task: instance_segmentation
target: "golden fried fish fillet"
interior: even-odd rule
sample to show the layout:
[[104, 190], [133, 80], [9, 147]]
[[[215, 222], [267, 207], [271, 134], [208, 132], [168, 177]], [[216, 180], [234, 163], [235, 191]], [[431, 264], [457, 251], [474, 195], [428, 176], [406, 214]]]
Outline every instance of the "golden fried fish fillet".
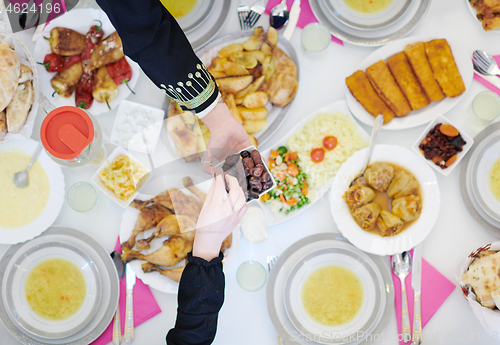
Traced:
[[275, 72], [270, 79], [266, 82], [264, 91], [266, 92], [271, 102], [274, 106], [283, 107], [292, 101], [296, 94], [298, 87], [297, 67], [291, 58], [286, 55], [282, 50], [277, 47], [272, 47], [272, 55], [275, 67]]
[[425, 44], [422, 42], [417, 42], [406, 46], [405, 45], [404, 52], [413, 70], [429, 100], [432, 102], [441, 100], [446, 97], [435, 78], [428, 60], [425, 49]]
[[465, 91], [465, 86], [454, 59], [452, 51], [446, 39], [436, 39], [425, 43], [426, 53], [434, 75], [446, 96], [452, 98], [459, 96]]
[[353, 74], [346, 78], [346, 85], [353, 96], [364, 108], [370, 114], [375, 117], [382, 113], [384, 119], [383, 123], [385, 124], [389, 122], [394, 118], [395, 114], [378, 95], [374, 89], [363, 71], [359, 70]]
[[413, 71], [403, 51], [388, 58], [387, 64], [398, 85], [406, 97], [413, 111], [426, 107], [430, 102], [426, 95]]
[[384, 101], [394, 112], [398, 117], [402, 117], [408, 114], [411, 110], [409, 103], [402, 92], [388, 68], [385, 62], [382, 60], [366, 68], [366, 74], [374, 89]]

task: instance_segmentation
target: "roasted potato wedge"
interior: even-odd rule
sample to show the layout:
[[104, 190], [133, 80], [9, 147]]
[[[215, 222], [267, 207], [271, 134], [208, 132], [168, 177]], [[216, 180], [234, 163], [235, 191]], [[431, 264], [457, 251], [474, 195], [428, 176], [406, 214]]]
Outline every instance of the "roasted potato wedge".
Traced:
[[258, 50], [262, 42], [258, 40], [253, 36], [251, 36], [247, 41], [243, 43], [243, 48], [248, 51]]
[[264, 119], [254, 120], [245, 120], [243, 125], [248, 134], [252, 134], [258, 132], [263, 129], [264, 129], [267, 123], [267, 121], [264, 117]]
[[234, 97], [233, 94], [229, 94], [225, 96], [224, 95], [223, 99], [226, 105], [228, 106], [229, 110], [233, 116], [234, 117], [235, 117], [238, 122], [243, 123], [243, 120], [235, 103]]
[[265, 42], [263, 43], [262, 44], [260, 50], [262, 52], [266, 55], [272, 55], [272, 51], [270, 45]]
[[227, 76], [226, 73], [210, 69], [208, 70], [211, 75], [215, 78], [221, 78]]
[[216, 81], [219, 86], [220, 91], [226, 93], [232, 93], [240, 91], [244, 89], [252, 83], [253, 78], [250, 74], [246, 76], [226, 77], [216, 79]]
[[257, 66], [258, 62], [257, 58], [254, 55], [247, 52], [239, 52], [231, 54], [228, 58], [229, 60], [235, 63], [243, 66], [247, 69], [251, 69]]
[[238, 92], [234, 94], [236, 104], [241, 104], [243, 100], [244, 97], [249, 94], [257, 91], [261, 88], [265, 80], [265, 76], [262, 76], [257, 79], [245, 89]]
[[275, 65], [272, 56], [266, 56], [262, 65], [263, 67], [263, 74], [265, 77], [265, 79], [266, 81], [270, 79], [275, 72]]
[[228, 61], [226, 57], [220, 57], [214, 59], [211, 66], [210, 65], [209, 70], [217, 71], [220, 72], [224, 72], [224, 67], [225, 65]]
[[265, 58], [265, 54], [261, 51], [259, 50], [256, 50], [248, 52], [245, 54], [254, 55], [258, 62], [262, 63], [263, 62]]
[[268, 112], [267, 108], [263, 107], [249, 109], [245, 107], [238, 106], [237, 108], [244, 120], [244, 123], [249, 120], [258, 120], [265, 119], [268, 114]]
[[244, 107], [249, 108], [258, 108], [265, 107], [265, 106], [268, 102], [268, 97], [266, 93], [261, 91], [257, 91], [257, 92], [252, 93], [245, 96], [242, 103]]
[[252, 145], [254, 145], [257, 149], [258, 145], [258, 142], [256, 138], [252, 135], [248, 134], [249, 139]]
[[268, 29], [267, 34], [267, 40], [271, 46], [276, 46], [278, 41], [278, 35], [276, 29], [270, 26]]
[[243, 44], [239, 43], [233, 43], [223, 48], [218, 52], [218, 56], [221, 57], [226, 57], [233, 53], [242, 51], [243, 49]]

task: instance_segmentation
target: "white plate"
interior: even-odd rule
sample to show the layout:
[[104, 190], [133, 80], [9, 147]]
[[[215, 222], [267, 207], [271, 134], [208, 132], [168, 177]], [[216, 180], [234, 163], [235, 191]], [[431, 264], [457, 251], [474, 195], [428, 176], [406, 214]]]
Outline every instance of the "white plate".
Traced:
[[198, 28], [210, 17], [213, 10], [214, 10], [215, 6], [214, 4], [215, 0], [210, 0], [206, 1], [198, 1], [192, 11], [186, 15], [176, 20], [181, 27], [185, 34], [191, 33]]
[[495, 221], [500, 222], [500, 202], [493, 194], [489, 185], [489, 181], [490, 171], [493, 165], [500, 157], [500, 136], [494, 136], [491, 141], [482, 143], [487, 144], [478, 152], [480, 152], [471, 163], [472, 169], [472, 190], [477, 202], [487, 215], [494, 219]]
[[[467, 90], [460, 96], [453, 98], [446, 98], [438, 102], [433, 102], [425, 108], [416, 111], [412, 111], [404, 117], [396, 117], [390, 122], [381, 128], [388, 130], [396, 130], [412, 128], [428, 123], [439, 114], [444, 114], [457, 104], [466, 93], [469, 88], [474, 75], [472, 61], [468, 53], [452, 41], [447, 40], [452, 50], [454, 58]], [[381, 60], [385, 60], [395, 54], [402, 52], [405, 46], [409, 44], [421, 41], [425, 42], [440, 37], [410, 37], [392, 42], [378, 49], [362, 61], [356, 70], [365, 70], [371, 65]], [[366, 124], [372, 126], [374, 122], [374, 117], [366, 111], [363, 107], [352, 95], [346, 86], [346, 97], [350, 110], [357, 119]]]
[[[302, 334], [292, 324], [286, 312], [283, 297], [287, 277], [297, 262], [307, 255], [313, 252], [324, 249], [339, 248], [345, 249], [360, 257], [365, 257], [370, 261], [375, 264], [377, 275], [383, 277], [375, 283], [382, 293], [380, 298], [379, 321], [365, 334], [360, 334], [358, 339], [349, 342], [349, 345], [366, 344], [372, 343], [365, 337], [369, 334], [381, 334], [388, 324], [390, 316], [392, 315], [394, 308], [394, 289], [390, 270], [388, 265], [382, 258], [364, 253], [352, 246], [346, 239], [335, 233], [321, 233], [306, 237], [296, 242], [286, 249], [279, 257], [268, 276], [266, 291], [266, 302], [269, 316], [274, 327], [281, 338], [289, 345], [293, 344], [308, 345], [321, 343], [314, 340], [307, 340], [307, 336]], [[314, 338], [312, 334], [310, 338]]]
[[[270, 151], [276, 149], [281, 146], [287, 146], [287, 142], [289, 137], [298, 130], [302, 128], [307, 122], [314, 118], [317, 114], [326, 112], [330, 113], [338, 111], [349, 117], [356, 126], [357, 130], [366, 142], [368, 143], [370, 137], [358, 123], [353, 118], [345, 101], [341, 100], [333, 103], [317, 110], [308, 115], [295, 125], [288, 135], [280, 139], [272, 145], [270, 149], [261, 152], [262, 157], [266, 160], [269, 159]], [[270, 206], [259, 200], [257, 202], [264, 212], [268, 225], [271, 226], [279, 224], [291, 219], [301, 214], [314, 205], [317, 201], [321, 199], [324, 194], [331, 187], [331, 181], [326, 181], [323, 185], [315, 189], [310, 188], [311, 196], [310, 203], [299, 209], [292, 211], [287, 215], [281, 211], [277, 216], [272, 212]]]
[[[445, 117], [443, 115], [439, 114], [426, 128], [415, 142], [412, 148], [415, 153], [420, 157], [426, 161], [433, 169], [439, 172], [445, 176], [448, 176], [455, 168], [458, 164], [471, 148], [474, 142], [474, 140], [461, 129], [459, 128]], [[459, 132], [462, 136], [466, 143], [463, 147], [462, 151], [457, 154], [457, 160], [449, 167], [445, 169], [442, 169], [432, 162], [432, 160], [427, 160], [423, 154], [420, 151], [419, 147], [422, 141], [427, 135], [438, 123], [447, 124], [454, 126]]]
[[17, 134], [7, 133], [3, 140], [4, 141], [15, 139], [29, 139], [32, 134], [35, 121], [39, 106], [39, 97], [40, 92], [39, 83], [38, 67], [30, 51], [21, 40], [12, 34], [7, 33], [0, 30], [0, 42], [4, 41], [14, 46], [16, 52], [22, 63], [28, 65], [31, 69], [33, 73], [33, 77], [32, 81], [34, 90], [35, 97], [27, 118], [25, 125], [21, 129]]
[[[41, 214], [31, 223], [15, 229], [0, 228], [0, 243], [5, 244], [15, 244], [29, 240], [39, 235], [48, 228], [49, 228], [58, 216], [64, 202], [65, 187], [64, 176], [59, 165], [49, 158], [43, 148], [37, 160], [42, 166], [48, 177], [50, 188], [49, 198], [45, 207]], [[39, 143], [29, 139], [15, 140], [5, 142], [0, 144], [0, 152], [4, 150], [21, 150], [26, 154], [31, 156]]]
[[[351, 250], [352, 246], [346, 246], [346, 248], [326, 248], [311, 253], [297, 262], [288, 277], [285, 287], [284, 302], [287, 313], [294, 326], [303, 334], [318, 335], [317, 341], [326, 344], [340, 344], [345, 342], [338, 339], [346, 338], [359, 332], [366, 334], [380, 322], [382, 307], [386, 303], [384, 293], [385, 285], [375, 283], [384, 281], [375, 264], [366, 254], [361, 255]], [[351, 321], [343, 325], [337, 326], [326, 326], [315, 321], [307, 313], [302, 303], [302, 290], [307, 279], [315, 270], [328, 265], [342, 266], [352, 271], [360, 281], [363, 289], [363, 301], [360, 309]]]
[[389, 237], [384, 237], [362, 230], [354, 220], [348, 207], [342, 197], [352, 181], [362, 169], [366, 156], [367, 149], [358, 151], [342, 165], [331, 187], [330, 199], [331, 211], [335, 222], [342, 233], [353, 245], [366, 252], [378, 255], [391, 255], [409, 250], [424, 240], [431, 231], [439, 215], [440, 201], [440, 193], [437, 178], [432, 169], [412, 152], [405, 148], [393, 145], [375, 145], [373, 151], [371, 162], [381, 161], [396, 164], [406, 169], [414, 175], [421, 187], [422, 209], [420, 217], [410, 226], [399, 234]]
[[500, 34], [500, 29], [497, 29], [488, 31], [484, 31], [483, 27], [482, 29], [482, 24], [477, 18], [477, 13], [476, 9], [471, 6], [469, 0], [465, 0], [466, 4], [466, 5], [469, 9], [471, 14], [481, 29], [482, 30], [485, 32], [490, 32], [498, 34]]
[[[158, 272], [144, 273], [141, 266], [147, 262], [142, 260], [135, 260], [130, 262], [131, 267], [139, 278], [147, 285], [159, 291], [177, 295], [179, 284], [167, 277], [162, 275]], [[135, 198], [141, 200], [147, 200], [170, 188], [176, 188], [188, 195], [193, 195], [190, 191], [185, 188], [182, 183], [182, 178], [188, 175], [168, 175], [159, 177], [150, 181], [144, 189], [146, 191], [157, 191], [156, 194], [140, 194]], [[125, 209], [125, 211], [122, 216], [122, 221], [120, 227], [120, 242], [122, 243], [128, 240], [131, 235], [140, 212], [140, 211], [130, 206]], [[239, 225], [233, 232], [231, 247], [224, 253], [223, 268], [225, 272], [233, 262], [239, 247], [241, 235]], [[212, 182], [208, 175], [204, 176], [190, 176], [195, 186], [203, 192], [208, 192]], [[139, 251], [144, 254], [149, 254], [157, 250], [162, 247], [162, 242], [169, 237], [166, 236], [155, 240], [151, 243], [150, 249]], [[148, 238], [154, 231], [154, 227], [152, 229], [142, 232], [137, 236], [137, 240]], [[185, 266], [185, 260], [183, 260], [173, 267]], [[132, 250], [137, 250], [136, 245]]]
[[100, 166], [96, 171], [92, 177], [91, 182], [97, 187], [105, 194], [122, 207], [126, 208], [135, 198], [138, 195], [139, 191], [137, 191], [133, 194], [126, 200], [123, 200], [116, 197], [112, 191], [105, 187], [99, 176], [100, 172], [107, 166], [117, 157], [123, 155], [129, 157], [131, 161], [135, 162], [143, 166], [148, 172], [148, 176], [146, 177], [144, 182], [139, 190], [150, 180], [152, 175], [151, 173], [152, 169], [150, 168], [148, 164], [139, 160], [121, 147], [117, 146], [115, 149]]
[[[8, 305], [11, 316], [20, 326], [30, 333], [46, 339], [61, 339], [76, 334], [88, 324], [97, 312], [101, 297], [101, 280], [95, 264], [90, 257], [78, 248], [67, 243], [54, 241], [40, 244], [27, 250], [16, 261], [6, 280], [6, 289], [11, 289], [12, 293], [3, 301]], [[30, 308], [24, 293], [24, 288], [27, 277], [33, 268], [42, 261], [53, 258], [61, 258], [70, 261], [80, 269], [85, 278], [86, 290], [85, 299], [80, 309], [68, 319], [59, 321], [52, 321], [40, 317]]]
[[[231, 0], [222, 0], [220, 1], [215, 1], [213, 8], [207, 17], [208, 18], [195, 28], [186, 33], [186, 35], [194, 50], [201, 48], [217, 36], [217, 35], [225, 24], [231, 8]], [[206, 0], [199, 0], [199, 3], [204, 2], [210, 2]], [[182, 27], [185, 24], [181, 24]]]
[[[69, 12], [51, 21], [47, 24], [42, 33], [43, 36], [50, 37], [50, 30], [56, 27], [65, 27], [76, 31], [82, 34], [86, 34], [92, 25], [99, 24], [96, 20], [102, 21], [105, 38], [115, 31], [115, 30], [105, 13], [101, 10], [95, 9], [74, 9]], [[52, 96], [54, 90], [50, 82], [55, 73], [47, 72], [44, 66], [37, 65], [40, 83], [40, 88], [42, 92], [53, 104], [56, 108], [62, 106], [75, 106], [75, 98], [74, 93], [71, 97], [67, 98], [58, 95]], [[49, 42], [42, 38], [37, 40], [34, 50], [34, 57], [36, 61], [42, 62], [46, 54], [51, 53]], [[127, 98], [131, 93], [125, 84], [118, 85], [118, 95], [113, 101], [109, 102], [110, 107], [113, 109], [119, 105], [121, 101]], [[132, 70], [132, 76], [129, 85], [132, 90], [135, 86], [140, 74], [140, 66], [127, 57], [127, 60]], [[104, 103], [100, 103], [94, 100], [92, 106], [87, 110], [93, 115], [98, 115], [109, 111], [108, 106]]]

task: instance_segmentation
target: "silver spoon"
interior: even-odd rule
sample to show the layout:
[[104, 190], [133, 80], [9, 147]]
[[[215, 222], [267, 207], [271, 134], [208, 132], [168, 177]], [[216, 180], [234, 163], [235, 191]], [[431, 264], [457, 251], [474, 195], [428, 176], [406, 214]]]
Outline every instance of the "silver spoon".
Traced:
[[411, 339], [410, 330], [410, 325], [409, 320], [407, 298], [406, 291], [405, 280], [411, 270], [411, 259], [409, 253], [405, 251], [401, 254], [393, 255], [392, 258], [391, 265], [393, 273], [399, 278], [401, 282], [402, 300], [402, 324], [403, 340], [405, 343], [409, 343]]
[[379, 114], [376, 119], [372, 130], [369, 146], [364, 166], [361, 172], [357, 176], [357, 177], [353, 179], [350, 186], [358, 179], [363, 176], [366, 169], [369, 164], [371, 156], [373, 152], [374, 144], [378, 135], [378, 133], [383, 123], [383, 116]]
[[485, 51], [479, 50], [473, 51], [473, 60], [474, 64], [483, 74], [492, 75], [500, 75], [500, 70], [495, 59], [491, 55]]
[[43, 146], [41, 142], [40, 141], [28, 165], [25, 170], [18, 172], [14, 175], [14, 177], [13, 181], [16, 187], [20, 188], [24, 188], [28, 186], [29, 182], [28, 173], [31, 167], [37, 158]]
[[[120, 314], [119, 305], [117, 305], [113, 322], [113, 344], [117, 345], [121, 344], [121, 333]], [[125, 274], [125, 264], [121, 257], [121, 254], [117, 251], [113, 251], [110, 255], [114, 263], [119, 277], [119, 281], [121, 281]]]
[[289, 17], [289, 12], [288, 8], [286, 4], [286, 0], [282, 0], [281, 3], [273, 7], [270, 12], [270, 26], [271, 26], [277, 30], [279, 30], [285, 26], [288, 21]]

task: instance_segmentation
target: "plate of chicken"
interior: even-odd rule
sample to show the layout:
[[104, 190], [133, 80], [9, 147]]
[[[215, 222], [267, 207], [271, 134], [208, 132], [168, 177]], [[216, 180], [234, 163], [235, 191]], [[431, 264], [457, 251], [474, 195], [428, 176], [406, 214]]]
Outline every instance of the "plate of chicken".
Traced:
[[368, 167], [361, 178], [356, 178], [362, 170], [368, 148], [358, 151], [346, 161], [338, 172], [332, 185], [330, 199], [332, 215], [340, 231], [351, 243], [364, 251], [378, 255], [391, 255], [409, 250], [424, 240], [433, 228], [439, 214], [440, 200], [440, 193], [436, 175], [428, 165], [417, 159], [415, 154], [408, 149], [393, 145], [376, 145]]
[[[139, 279], [151, 287], [165, 293], [177, 294], [179, 282], [186, 264], [187, 254], [192, 251], [197, 220], [205, 199], [212, 181], [206, 177], [196, 177], [194, 183], [192, 177], [177, 175], [168, 175], [154, 179], [148, 183], [137, 197], [123, 213], [120, 231], [120, 240], [123, 252], [122, 257], [125, 262], [129, 263]], [[228, 268], [236, 255], [239, 246], [240, 236], [239, 226], [222, 243], [221, 250], [224, 254], [224, 270]], [[158, 191], [156, 195], [148, 193], [153, 190]]]

